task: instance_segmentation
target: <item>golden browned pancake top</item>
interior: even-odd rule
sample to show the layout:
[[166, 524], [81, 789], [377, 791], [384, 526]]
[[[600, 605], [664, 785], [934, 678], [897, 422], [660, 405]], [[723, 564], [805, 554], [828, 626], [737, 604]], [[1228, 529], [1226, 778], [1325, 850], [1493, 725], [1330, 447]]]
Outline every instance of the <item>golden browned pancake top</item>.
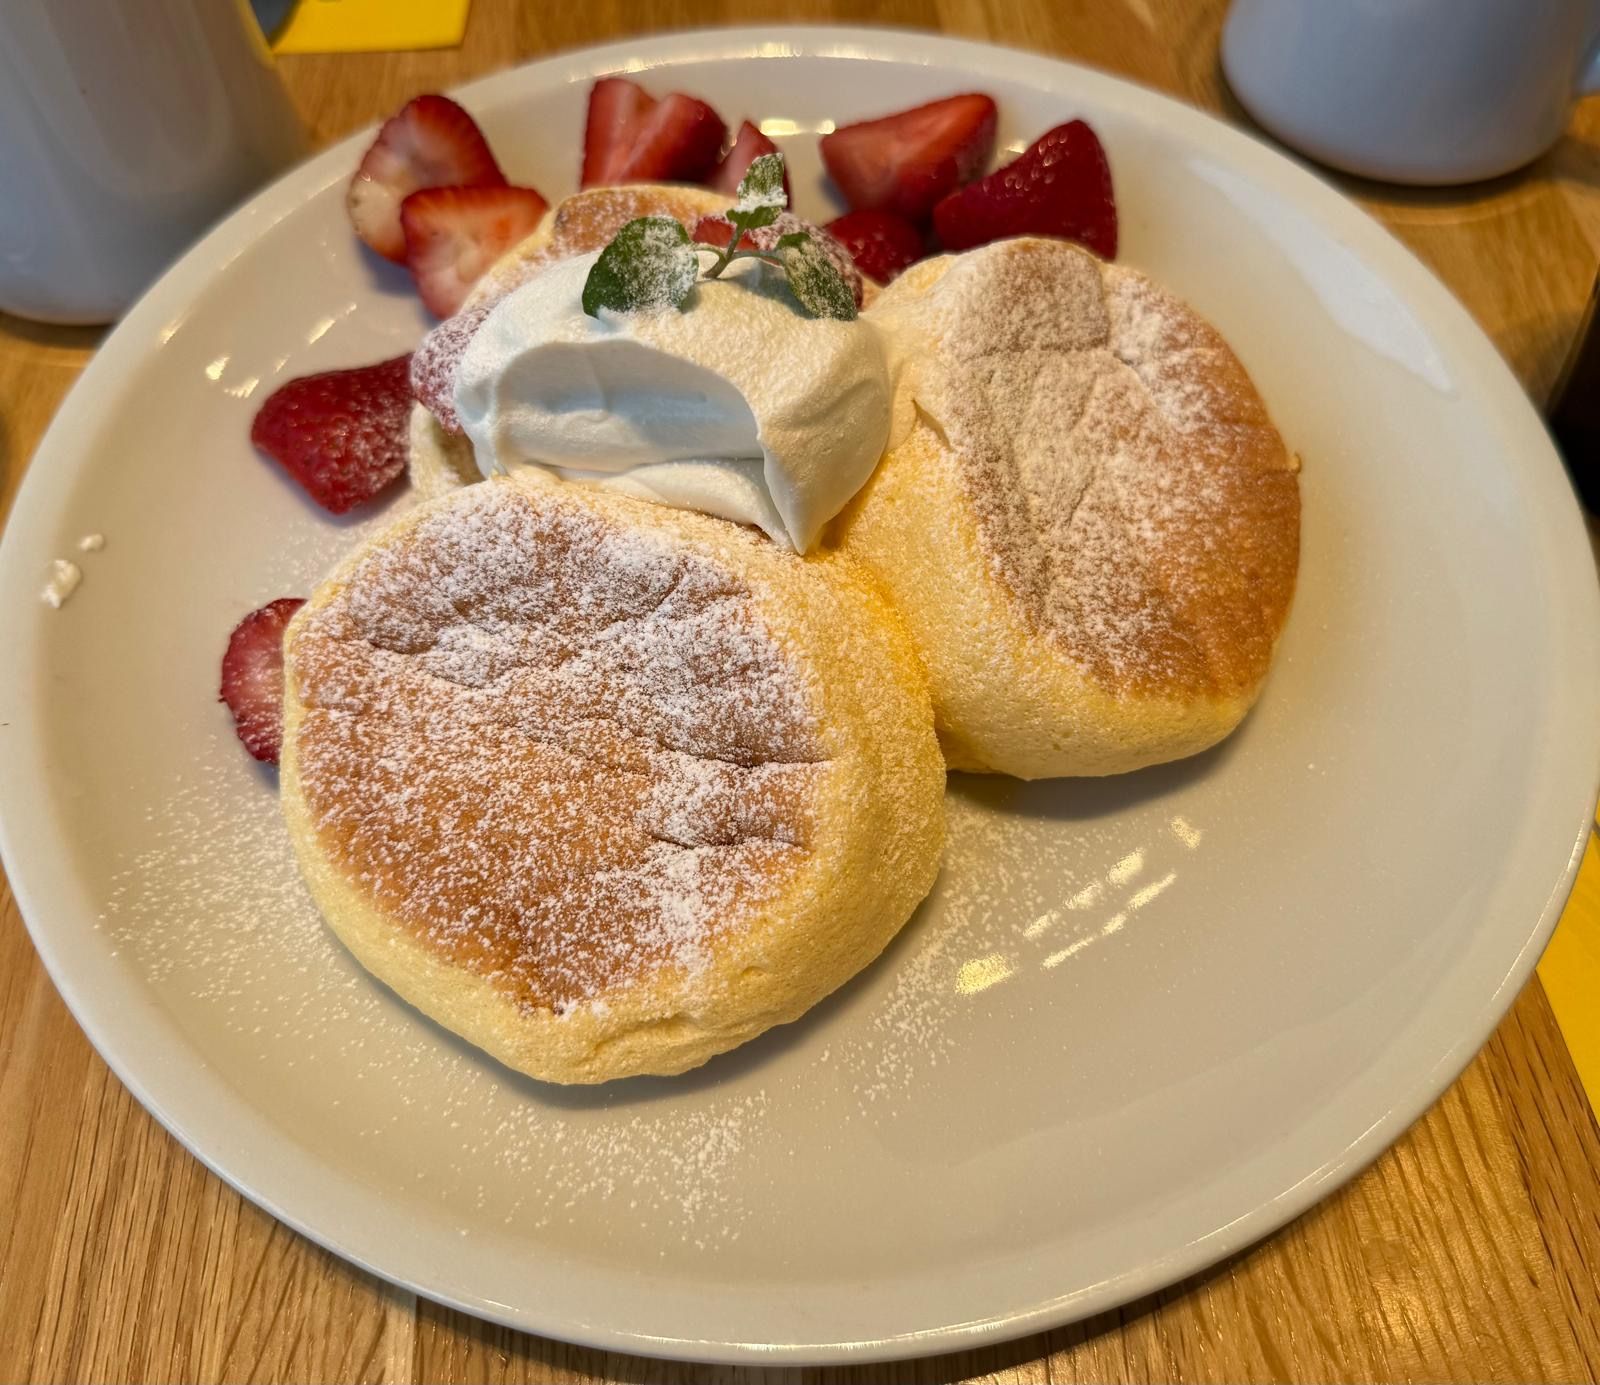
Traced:
[[700, 970], [719, 936], [775, 891], [804, 858], [812, 839], [811, 794], [823, 755], [803, 674], [764, 628], [747, 587], [678, 539], [621, 523], [551, 488], [533, 493], [507, 480], [458, 491], [364, 555], [290, 634], [288, 668], [304, 711], [295, 740], [299, 784], [321, 851], [372, 903], [444, 959], [488, 978], [519, 1005], [560, 1011], [664, 967]]
[[1234, 695], [1260, 682], [1287, 613], [1298, 563], [1299, 498], [1296, 468], [1245, 371], [1217, 332], [1181, 301], [1143, 276], [1057, 242], [1019, 239], [925, 267], [932, 286], [906, 303], [937, 347], [913, 372], [918, 404], [941, 431], [958, 461], [990, 564], [1028, 620], [1101, 685], [1114, 692]]

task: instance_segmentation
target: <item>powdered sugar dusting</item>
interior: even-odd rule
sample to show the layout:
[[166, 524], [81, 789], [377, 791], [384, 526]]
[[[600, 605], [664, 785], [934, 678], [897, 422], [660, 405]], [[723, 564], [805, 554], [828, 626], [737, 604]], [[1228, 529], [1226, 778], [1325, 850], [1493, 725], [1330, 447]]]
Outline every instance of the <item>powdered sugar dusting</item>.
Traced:
[[452, 961], [484, 975], [519, 1005], [562, 1010], [601, 997], [608, 986], [670, 968], [692, 980], [719, 931], [738, 927], [805, 857], [812, 829], [807, 800], [821, 754], [805, 681], [757, 620], [749, 593], [727, 573], [661, 535], [610, 521], [551, 487], [540, 504], [514, 481], [472, 487], [431, 508], [406, 536], [371, 552], [291, 642], [291, 656], [305, 713], [296, 738], [300, 783], [324, 850], [401, 925]]
[[[150, 800], [143, 843], [112, 874], [99, 925], [150, 988], [208, 1033], [207, 1055], [248, 1086], [255, 1104], [360, 1146], [368, 1177], [404, 1178], [422, 1195], [456, 1209], [463, 1223], [545, 1231], [613, 1222], [654, 1228], [659, 1255], [671, 1244], [699, 1254], [736, 1241], [749, 1210], [743, 1199], [748, 1162], [767, 1137], [770, 1101], [764, 1088], [710, 1089], [671, 1109], [631, 1101], [620, 1092], [567, 1105], [442, 1033], [393, 998], [352, 961], [325, 927], [302, 884], [271, 784], [241, 762], [237, 742], [224, 731]], [[420, 1121], [432, 1132], [448, 1132], [424, 1165], [405, 1159]]]
[[817, 224], [784, 210], [770, 225], [755, 229], [744, 238], [748, 244], [764, 251], [775, 251], [782, 237], [802, 232], [808, 235], [849, 289], [858, 308], [864, 304], [865, 281], [850, 252], [838, 238]]
[[1054, 825], [1032, 823], [986, 805], [982, 796], [956, 791], [946, 797], [947, 845], [941, 878], [903, 953], [891, 954], [884, 995], [857, 1030], [844, 1036], [839, 1046], [840, 1067], [851, 1077], [857, 1116], [871, 1120], [892, 1119], [935, 1088], [941, 1070], [958, 1055], [965, 1029], [957, 1020], [968, 1003], [957, 984], [964, 962], [1016, 943], [1016, 920], [1033, 916], [1043, 908], [1055, 881], [1040, 875], [1037, 862], [1060, 851]]
[[1231, 689], [1252, 684], [1265, 667], [1290, 581], [1296, 559], [1298, 506], [1292, 467], [1248, 381], [1220, 337], [1181, 302], [1138, 274], [1056, 244], [1015, 240], [956, 258], [924, 294], [887, 295], [878, 312], [937, 343], [937, 350], [911, 366], [909, 380], [919, 405], [940, 429], [974, 509], [993, 573], [1017, 595], [1021, 609], [1086, 672], [1111, 687]]
[[463, 431], [454, 406], [454, 389], [459, 361], [494, 305], [492, 301], [467, 307], [441, 322], [426, 334], [411, 358], [410, 377], [413, 394], [429, 411], [447, 433], [457, 435]]

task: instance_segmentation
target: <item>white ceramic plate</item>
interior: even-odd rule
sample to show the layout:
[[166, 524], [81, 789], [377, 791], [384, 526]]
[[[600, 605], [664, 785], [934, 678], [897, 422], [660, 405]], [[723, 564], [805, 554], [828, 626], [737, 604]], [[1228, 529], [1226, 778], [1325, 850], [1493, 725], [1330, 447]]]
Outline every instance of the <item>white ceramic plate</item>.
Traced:
[[[463, 91], [512, 175], [558, 196], [575, 182], [587, 79], [620, 68], [787, 131], [800, 208], [822, 209], [817, 128], [972, 87], [998, 97], [1008, 145], [1081, 113], [1102, 132], [1114, 168], [1127, 262], [1152, 270], [1210, 315], [1235, 345], [1305, 464], [1301, 588], [1270, 687], [1239, 735], [1198, 760], [1111, 781], [1038, 785], [957, 777], [951, 787], [952, 846], [938, 891], [880, 963], [802, 1021], [682, 1079], [563, 1092], [507, 1074], [369, 982], [322, 929], [288, 861], [270, 774], [245, 759], [213, 694], [224, 634], [246, 609], [308, 588], [368, 523], [332, 523], [250, 451], [246, 429], [276, 380], [407, 350], [425, 323], [402, 277], [361, 254], [343, 219], [342, 193], [365, 136], [332, 149], [267, 190], [200, 244], [127, 316], [74, 389], [29, 470], [0, 557], [0, 804], [5, 862], [42, 957], [93, 1042], [142, 1102], [223, 1178], [320, 1243], [424, 1294], [527, 1329], [609, 1348], [696, 1358], [829, 1361], [919, 1354], [1043, 1328], [1148, 1292], [1269, 1232], [1355, 1173], [1422, 1112], [1480, 1045], [1528, 975], [1571, 883], [1600, 765], [1600, 605], [1575, 503], [1537, 419], [1490, 345], [1438, 283], [1375, 224], [1302, 169], [1206, 116], [1111, 78], [1036, 56], [904, 33], [792, 28], [633, 40], [500, 74]], [[108, 536], [63, 612], [39, 603], [49, 561], [91, 530]]]

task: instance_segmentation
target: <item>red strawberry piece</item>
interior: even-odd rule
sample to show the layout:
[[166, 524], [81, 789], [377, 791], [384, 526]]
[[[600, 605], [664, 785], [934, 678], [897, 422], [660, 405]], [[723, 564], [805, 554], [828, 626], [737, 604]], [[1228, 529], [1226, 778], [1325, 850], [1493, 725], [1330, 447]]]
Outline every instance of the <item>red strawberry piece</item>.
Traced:
[[306, 603], [300, 598], [280, 598], [246, 616], [232, 631], [221, 665], [220, 699], [231, 711], [238, 737], [256, 760], [277, 764], [281, 748], [284, 681], [283, 633], [296, 611]]
[[625, 78], [603, 78], [596, 82], [590, 93], [581, 184], [585, 187], [635, 182], [700, 181], [717, 165], [727, 130], [721, 119], [708, 104], [679, 92], [657, 100]]
[[733, 225], [722, 216], [703, 216], [696, 223], [691, 232], [691, 239], [698, 243], [726, 247], [732, 238]]
[[412, 396], [409, 380], [410, 356], [401, 356], [375, 365], [296, 378], [275, 390], [260, 408], [251, 427], [251, 441], [285, 468], [322, 507], [340, 515], [379, 493], [404, 472], [408, 453], [408, 425]]
[[641, 119], [655, 107], [656, 102], [636, 84], [624, 78], [610, 77], [597, 80], [590, 91], [586, 126], [581, 187], [613, 185], [621, 181], [621, 170], [632, 145], [632, 136]]
[[921, 231], [913, 224], [890, 213], [878, 211], [857, 211], [848, 213], [830, 222], [826, 228], [849, 252], [860, 272], [881, 284], [886, 284], [924, 255], [924, 240]]
[[1108, 260], [1117, 256], [1118, 223], [1109, 164], [1099, 139], [1085, 122], [1078, 119], [1049, 130], [1012, 163], [943, 199], [934, 210], [934, 228], [944, 247], [955, 252], [1011, 236], [1032, 235], [1056, 237], [1078, 242]]
[[425, 406], [446, 431], [458, 434], [462, 431], [453, 400], [457, 369], [462, 356], [496, 302], [486, 302], [460, 312], [442, 322], [425, 335], [411, 358], [410, 383], [415, 398]]
[[996, 105], [990, 96], [974, 93], [951, 97], [893, 115], [841, 127], [820, 139], [820, 150], [826, 168], [852, 210], [884, 210], [915, 222], [924, 219], [937, 201], [985, 169], [992, 154], [997, 122]]
[[401, 217], [406, 243], [405, 263], [412, 274], [424, 304], [439, 317], [448, 317], [458, 310], [473, 285], [488, 267], [535, 230], [548, 208], [548, 202], [535, 190], [510, 186], [430, 188], [413, 193], [402, 202]]
[[683, 93], [673, 93], [662, 99], [633, 127], [631, 147], [612, 181], [619, 182], [698, 182], [705, 178], [718, 161], [727, 130], [718, 114], [707, 104]]
[[[860, 272], [846, 247], [826, 229], [796, 216], [790, 212], [782, 212], [771, 225], [750, 232], [741, 243], [741, 250], [747, 245], [754, 249], [772, 251], [782, 235], [804, 230], [810, 234], [851, 289], [858, 308], [863, 300], [863, 284]], [[733, 229], [731, 223], [719, 216], [705, 216], [696, 223], [691, 233], [692, 240], [705, 244], [725, 246], [730, 242]]]
[[415, 190], [437, 186], [496, 186], [506, 181], [477, 125], [463, 108], [443, 95], [425, 94], [415, 98], [383, 124], [357, 170], [347, 193], [347, 208], [356, 233], [370, 247], [391, 261], [404, 262], [405, 244], [400, 218], [402, 201]]
[[[734, 145], [707, 179], [706, 184], [710, 189], [724, 193], [732, 200], [736, 197], [739, 184], [752, 162], [758, 157], [779, 152], [777, 146], [752, 123], [747, 120], [741, 123]], [[783, 183], [786, 204], [793, 204], [786, 168]]]

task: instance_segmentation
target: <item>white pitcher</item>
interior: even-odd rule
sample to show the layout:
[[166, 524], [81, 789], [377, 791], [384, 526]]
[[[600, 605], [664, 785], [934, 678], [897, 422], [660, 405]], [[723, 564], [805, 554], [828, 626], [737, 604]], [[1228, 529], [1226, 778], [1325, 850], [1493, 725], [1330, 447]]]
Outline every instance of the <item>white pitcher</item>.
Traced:
[[241, 0], [0, 0], [0, 309], [49, 322], [96, 323], [115, 319], [172, 259], [227, 209], [306, 150], [303, 133], [251, 13]]
[[1288, 144], [1328, 165], [1375, 178], [1414, 184], [1455, 184], [1505, 173], [1535, 159], [1559, 138], [1577, 96], [1600, 89], [1600, 5], [1594, 0], [1236, 0], [1223, 30], [1223, 71], [1239, 100], [1261, 124]]

